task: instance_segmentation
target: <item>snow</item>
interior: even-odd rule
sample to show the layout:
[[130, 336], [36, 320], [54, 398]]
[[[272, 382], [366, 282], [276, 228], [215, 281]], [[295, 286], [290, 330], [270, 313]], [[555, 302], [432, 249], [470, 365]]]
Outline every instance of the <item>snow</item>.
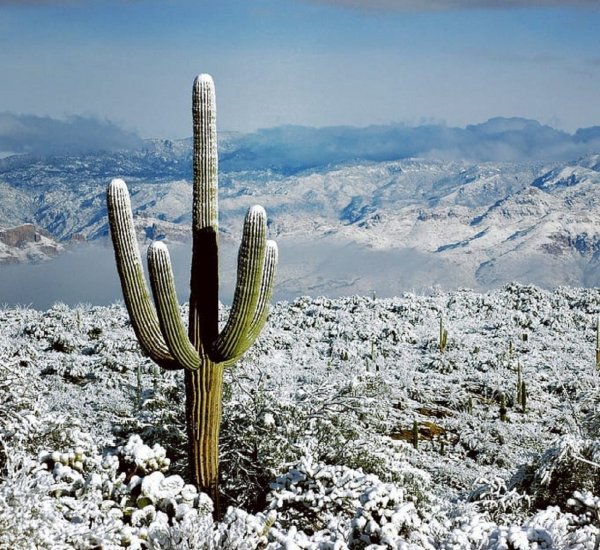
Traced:
[[[0, 309], [0, 468], [0, 548], [334, 548], [480, 549], [522, 548], [593, 549], [600, 532], [600, 446], [599, 371], [595, 363], [596, 321], [600, 308], [599, 289], [561, 288], [552, 292], [513, 283], [485, 295], [468, 290], [424, 296], [409, 294], [387, 299], [357, 296], [335, 299], [305, 297], [275, 305], [261, 337], [238, 364], [227, 372], [221, 442], [222, 491], [227, 510], [221, 521], [213, 521], [211, 500], [186, 482], [184, 393], [181, 373], [162, 371], [141, 355], [124, 308], [57, 305], [45, 312], [28, 309]], [[529, 394], [525, 411], [516, 399], [519, 366]], [[445, 351], [439, 351], [439, 317], [449, 334]], [[500, 403], [506, 403], [506, 422], [500, 419]], [[418, 433], [416, 446], [412, 427], [416, 420]]]

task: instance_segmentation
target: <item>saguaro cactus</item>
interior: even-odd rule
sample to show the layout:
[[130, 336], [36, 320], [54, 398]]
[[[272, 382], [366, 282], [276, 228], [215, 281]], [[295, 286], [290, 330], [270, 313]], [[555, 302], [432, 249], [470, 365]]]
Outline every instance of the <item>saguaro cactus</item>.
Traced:
[[438, 346], [439, 350], [443, 353], [447, 347], [448, 337], [448, 331], [444, 327], [443, 316], [440, 316], [439, 327], [439, 341]]
[[266, 214], [261, 206], [252, 206], [246, 215], [238, 258], [237, 282], [229, 318], [222, 332], [218, 328], [218, 207], [216, 115], [214, 85], [210, 75], [198, 75], [193, 86], [193, 240], [188, 334], [181, 320], [167, 246], [159, 242], [152, 242], [147, 253], [148, 267], [155, 307], [152, 303], [145, 281], [135, 233], [129, 195], [124, 180], [114, 179], [108, 187], [107, 198], [110, 229], [124, 297], [134, 330], [141, 346], [154, 362], [166, 369], [184, 369], [186, 396], [186, 415], [190, 472], [197, 486], [212, 497], [218, 511], [218, 443], [222, 406], [223, 369], [237, 360], [253, 343], [265, 322], [271, 297], [277, 261], [277, 247], [275, 242], [266, 240]]

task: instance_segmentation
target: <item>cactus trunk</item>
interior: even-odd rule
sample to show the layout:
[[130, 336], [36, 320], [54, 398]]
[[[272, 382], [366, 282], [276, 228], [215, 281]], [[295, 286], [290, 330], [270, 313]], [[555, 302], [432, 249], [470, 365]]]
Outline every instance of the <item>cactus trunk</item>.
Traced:
[[148, 249], [148, 267], [154, 300], [153, 306], [146, 285], [137, 244], [129, 195], [123, 180], [113, 180], [109, 186], [107, 196], [110, 229], [115, 251], [115, 256], [124, 296], [133, 327], [143, 350], [160, 366], [166, 369], [184, 369], [185, 377], [189, 471], [192, 479], [199, 489], [209, 494], [214, 501], [215, 515], [219, 516], [219, 464], [218, 445], [222, 408], [223, 371], [225, 367], [231, 365], [251, 346], [259, 334], [267, 318], [277, 263], [277, 245], [266, 239], [266, 213], [260, 205], [250, 208], [244, 222], [243, 235], [238, 257], [238, 271], [233, 303], [228, 321], [220, 334], [218, 324], [218, 207], [216, 114], [214, 85], [211, 76], [201, 75], [194, 81], [192, 106], [194, 136], [192, 230], [193, 244], [189, 307], [189, 323], [187, 334], [181, 320], [168, 251], [163, 243], [153, 242]]
[[186, 413], [188, 444], [188, 455], [190, 475], [196, 485], [209, 495], [213, 500], [215, 512], [219, 513], [219, 499], [218, 481], [219, 471], [218, 466], [219, 462], [218, 443], [222, 409], [221, 400], [223, 380], [223, 364], [215, 364], [207, 361], [197, 371], [185, 371], [186, 407]]

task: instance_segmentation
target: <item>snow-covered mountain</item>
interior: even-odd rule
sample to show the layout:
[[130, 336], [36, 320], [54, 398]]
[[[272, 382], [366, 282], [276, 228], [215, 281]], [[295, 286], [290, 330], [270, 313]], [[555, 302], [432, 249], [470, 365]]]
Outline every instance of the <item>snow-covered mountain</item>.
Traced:
[[26, 224], [6, 229], [0, 231], [0, 259], [5, 263], [16, 263], [26, 261], [34, 261], [55, 256], [63, 250], [64, 246], [57, 242], [49, 236], [47, 232], [38, 228], [31, 224]]
[[[290, 247], [310, 241], [325, 246], [349, 246], [392, 255], [414, 253], [429, 267], [422, 283], [481, 288], [516, 280], [550, 286], [563, 284], [596, 285], [600, 280], [596, 272], [600, 247], [600, 223], [593, 213], [600, 200], [600, 155], [588, 155], [572, 161], [476, 162], [419, 158], [385, 161], [356, 160], [295, 170], [277, 168], [243, 170], [240, 165], [254, 166], [247, 150], [240, 149], [240, 136], [225, 134], [221, 139], [220, 214], [222, 236], [225, 242], [238, 237], [246, 207], [258, 203], [267, 207], [271, 234]], [[105, 240], [108, 234], [105, 200], [105, 186], [112, 177], [123, 177], [129, 184], [141, 242], [156, 239], [186, 241], [191, 219], [191, 145], [189, 140], [147, 142], [144, 149], [127, 152], [46, 157], [15, 156], [0, 160], [0, 228], [13, 228], [30, 222], [58, 242]], [[320, 257], [311, 261], [309, 247], [303, 262], [317, 272]], [[4, 260], [23, 256], [4, 248], [0, 252]], [[350, 290], [366, 291], [377, 286], [363, 280], [364, 285]], [[410, 279], [410, 264], [398, 276]], [[45, 250], [23, 259], [39, 259]], [[289, 273], [287, 279], [299, 278]]]

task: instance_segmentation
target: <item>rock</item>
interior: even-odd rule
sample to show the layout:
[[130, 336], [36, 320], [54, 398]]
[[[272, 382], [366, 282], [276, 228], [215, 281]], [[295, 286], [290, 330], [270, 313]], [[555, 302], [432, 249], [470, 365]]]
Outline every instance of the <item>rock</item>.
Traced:
[[64, 246], [55, 241], [46, 231], [31, 224], [25, 224], [17, 226], [3, 229], [0, 229], [0, 263], [16, 263], [24, 261], [35, 261], [46, 260], [57, 255], [64, 250]]

